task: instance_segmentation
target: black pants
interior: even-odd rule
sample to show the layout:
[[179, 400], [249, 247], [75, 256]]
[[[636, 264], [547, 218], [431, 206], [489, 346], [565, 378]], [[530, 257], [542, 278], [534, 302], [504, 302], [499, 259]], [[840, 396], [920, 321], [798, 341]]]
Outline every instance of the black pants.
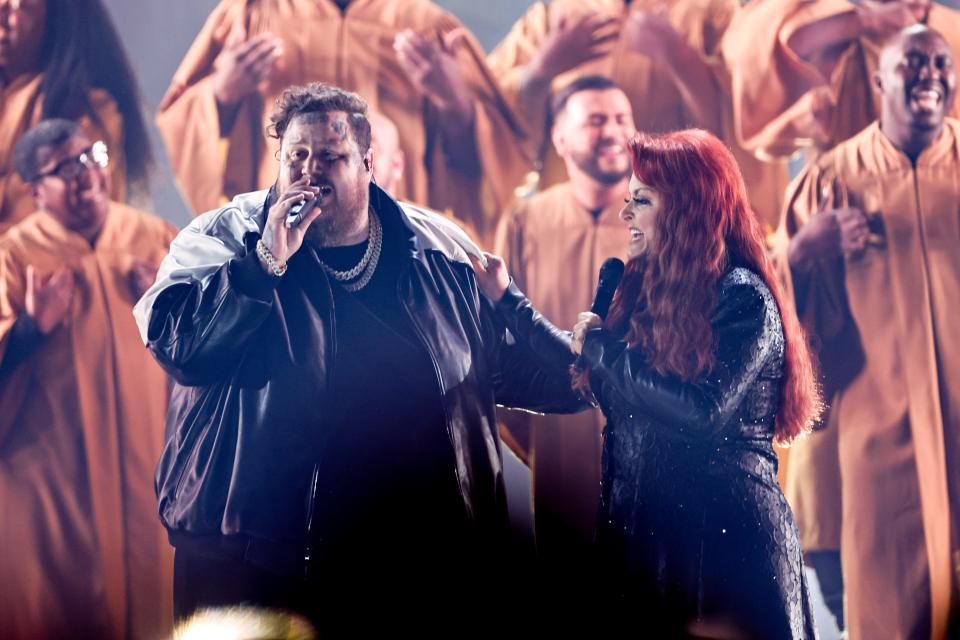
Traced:
[[174, 573], [174, 617], [177, 622], [184, 620], [200, 609], [231, 606], [250, 606], [288, 610], [305, 616], [312, 621], [321, 617], [321, 606], [310, 586], [305, 580], [283, 576], [264, 570], [240, 560], [204, 555], [179, 547], [175, 552]]

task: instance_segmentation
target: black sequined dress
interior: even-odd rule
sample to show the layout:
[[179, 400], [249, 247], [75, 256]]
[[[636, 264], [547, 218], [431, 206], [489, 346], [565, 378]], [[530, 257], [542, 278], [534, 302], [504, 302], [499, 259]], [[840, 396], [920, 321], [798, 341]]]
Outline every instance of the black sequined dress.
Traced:
[[632, 617], [641, 626], [661, 632], [648, 637], [696, 637], [794, 639], [816, 638], [795, 523], [776, 479], [777, 463], [772, 444], [784, 364], [784, 336], [776, 302], [760, 276], [744, 268], [734, 268], [721, 279], [716, 310], [711, 319], [718, 346], [716, 367], [708, 377], [693, 384], [655, 374], [641, 355], [605, 329], [590, 330], [580, 359], [591, 368], [591, 386], [608, 420], [604, 436], [602, 490], [597, 539], [603, 570], [601, 582], [611, 614]]

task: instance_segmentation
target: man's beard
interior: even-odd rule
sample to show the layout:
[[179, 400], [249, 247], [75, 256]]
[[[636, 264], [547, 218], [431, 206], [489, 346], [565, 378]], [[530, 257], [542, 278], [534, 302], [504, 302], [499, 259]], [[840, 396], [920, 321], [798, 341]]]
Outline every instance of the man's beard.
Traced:
[[338, 201], [327, 206], [313, 222], [307, 232], [306, 237], [317, 246], [323, 247], [339, 244], [341, 239], [350, 234], [358, 225], [357, 220], [362, 218], [364, 206], [361, 198], [349, 198], [349, 203], [340, 202], [338, 193]]
[[589, 152], [581, 154], [576, 153], [572, 155], [572, 159], [575, 165], [582, 171], [601, 184], [607, 186], [613, 186], [630, 176], [631, 170], [628, 162], [625, 162], [625, 167], [621, 170], [604, 170], [599, 167], [597, 158], [599, 147]]

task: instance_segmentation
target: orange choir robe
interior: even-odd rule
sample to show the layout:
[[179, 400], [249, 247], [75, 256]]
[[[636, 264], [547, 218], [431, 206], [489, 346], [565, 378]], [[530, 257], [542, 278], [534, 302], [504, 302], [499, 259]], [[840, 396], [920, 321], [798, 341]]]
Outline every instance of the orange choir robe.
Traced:
[[859, 207], [871, 218], [875, 237], [862, 257], [818, 265], [804, 291], [796, 289], [789, 269], [783, 270], [803, 318], [820, 344], [827, 385], [833, 389], [830, 424], [835, 434], [842, 507], [841, 552], [846, 591], [847, 622], [851, 638], [945, 638], [953, 598], [960, 467], [960, 333], [956, 329], [957, 305], [960, 295], [960, 121], [948, 118], [941, 136], [918, 159], [915, 167], [881, 132], [876, 123], [819, 158], [798, 179], [779, 233], [779, 262], [785, 264], [787, 239], [814, 215], [825, 187], [842, 191], [850, 206]]
[[[807, 146], [822, 152], [857, 133], [880, 116], [879, 95], [873, 90], [873, 80], [883, 43], [864, 36], [853, 41], [839, 56], [828, 77], [815, 65], [800, 58], [789, 46], [790, 37], [800, 28], [828, 17], [855, 10], [847, 0], [764, 0], [750, 3], [733, 19], [720, 47], [731, 73], [736, 130], [739, 142], [750, 150], [776, 156], [785, 156]], [[933, 3], [926, 24], [942, 34], [960, 60], [960, 11]], [[960, 117], [959, 102], [954, 104], [951, 116]]]
[[[728, 74], [719, 55], [719, 44], [726, 27], [739, 8], [738, 0], [679, 0], [665, 4], [660, 0], [636, 0], [628, 6], [623, 0], [555, 0], [547, 4], [539, 1], [531, 7], [489, 57], [490, 66], [500, 83], [506, 97], [524, 117], [532, 145], [542, 147], [544, 157], [539, 187], [543, 188], [566, 179], [565, 169], [550, 145], [546, 128], [547, 103], [530, 104], [520, 90], [523, 69], [534, 57], [549, 32], [554, 13], [565, 10], [575, 16], [591, 11], [615, 17], [622, 23], [631, 11], [654, 10], [661, 5], [666, 5], [668, 20], [693, 49], [701, 54], [714, 71], [720, 91], [716, 108], [723, 113], [724, 131], [716, 133], [730, 144], [744, 175], [752, 205], [762, 219], [773, 227], [780, 211], [787, 175], [786, 164], [762, 162], [735, 144], [732, 104], [729, 98]], [[581, 76], [595, 74], [610, 77], [624, 89], [632, 104], [636, 126], [639, 131], [664, 132], [693, 126], [692, 117], [686, 110], [680, 93], [664, 66], [648, 57], [628, 50], [623, 38], [616, 42], [610, 55], [586, 63], [556, 77], [551, 86], [555, 91]], [[541, 155], [541, 149], [531, 149], [531, 155]]]
[[[607, 257], [624, 258], [629, 235], [618, 217], [620, 205], [608, 207], [596, 218], [575, 200], [569, 183], [562, 182], [517, 203], [500, 222], [494, 250], [504, 257], [510, 274], [540, 312], [562, 329], [572, 329], [579, 313], [590, 309], [600, 267]], [[533, 479], [537, 540], [541, 553], [555, 559], [566, 550], [564, 546], [572, 536], [575, 542], [592, 540], [600, 492], [601, 431], [605, 420], [598, 409], [571, 415], [537, 415], [511, 411], [503, 417], [507, 427], [521, 440], [529, 438], [529, 458]]]
[[[28, 185], [24, 184], [14, 169], [14, 148], [17, 141], [27, 131], [42, 120], [43, 95], [40, 89], [41, 75], [21, 75], [8, 86], [0, 88], [0, 235], [35, 210], [33, 199]], [[107, 143], [111, 161], [112, 185], [112, 199], [123, 201], [125, 179], [122, 140], [122, 119], [112, 98], [103, 90], [93, 88], [88, 95], [95, 114], [95, 118], [89, 116], [79, 119], [91, 140], [102, 140]]]
[[[156, 118], [180, 188], [196, 214], [220, 206], [226, 197], [271, 185], [276, 178], [278, 141], [263, 135], [276, 99], [287, 86], [320, 80], [360, 94], [374, 108], [395, 122], [406, 161], [404, 188], [393, 195], [441, 210], [451, 210], [483, 234], [492, 234], [496, 218], [513, 192], [515, 176], [529, 164], [518, 141], [522, 131], [487, 70], [480, 46], [471, 35], [458, 51], [460, 67], [476, 96], [475, 139], [483, 174], [471, 175], [453, 169], [449, 157], [465, 150], [445, 150], [438, 127], [430, 127], [431, 107], [407, 79], [396, 60], [393, 44], [396, 33], [409, 28], [436, 41], [444, 34], [463, 26], [452, 16], [427, 0], [353, 0], [343, 13], [332, 0], [223, 0], [214, 10], [177, 71]], [[283, 56], [262, 94], [244, 101], [225, 145], [220, 137], [212, 74], [215, 58], [222, 49], [232, 26], [238, 23], [246, 25], [249, 36], [269, 31], [283, 40]]]
[[114, 202], [95, 247], [41, 211], [28, 216], [0, 239], [0, 359], [5, 353], [14, 321], [24, 311], [25, 269], [30, 264], [44, 277], [63, 265], [73, 272], [76, 284], [68, 319], [0, 382], [0, 558], [0, 616], [5, 640], [78, 637], [119, 638], [160, 638], [172, 629], [172, 551], [158, 517], [152, 474], [163, 445], [167, 390], [167, 378], [142, 344], [131, 310], [136, 300], [127, 278], [134, 257], [160, 264], [176, 231], [167, 223]]

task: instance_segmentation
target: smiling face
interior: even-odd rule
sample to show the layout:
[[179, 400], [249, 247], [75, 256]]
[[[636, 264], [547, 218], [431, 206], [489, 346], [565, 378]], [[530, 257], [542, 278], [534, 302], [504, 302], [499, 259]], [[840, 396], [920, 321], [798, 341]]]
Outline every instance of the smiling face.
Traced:
[[922, 27], [910, 28], [898, 36], [886, 46], [882, 53], [876, 83], [881, 96], [883, 128], [896, 143], [907, 141], [917, 134], [940, 129], [953, 104], [957, 80], [952, 51], [944, 39], [936, 32]]
[[[93, 145], [84, 133], [76, 133], [63, 144], [54, 148], [42, 148], [38, 151], [39, 167], [38, 174], [56, 173], [38, 179], [32, 184], [35, 201], [39, 207], [57, 219], [64, 227], [89, 239], [96, 237], [102, 227], [109, 208], [110, 178], [107, 167], [102, 167], [91, 159]], [[68, 164], [75, 164], [76, 174], [68, 178], [61, 177], [58, 173], [70, 174]], [[83, 162], [77, 161], [83, 155]]]
[[581, 171], [603, 185], [615, 185], [630, 173], [630, 158], [626, 145], [627, 141], [636, 132], [630, 102], [625, 93], [616, 87], [597, 90], [590, 89], [579, 91], [570, 96], [563, 110], [558, 116], [553, 128], [553, 142], [559, 156], [565, 161], [569, 173]]
[[355, 230], [366, 218], [372, 163], [372, 151], [361, 154], [353, 135], [345, 111], [326, 112], [301, 114], [293, 118], [283, 135], [280, 152], [280, 169], [276, 186], [278, 194], [286, 192], [292, 184], [305, 176], [309, 177], [311, 185], [320, 188], [317, 205], [323, 212], [310, 227], [310, 234], [333, 240]]
[[663, 206], [663, 202], [661, 194], [639, 180], [636, 176], [632, 175], [630, 179], [626, 204], [620, 212], [619, 217], [626, 225], [629, 235], [629, 242], [627, 250], [628, 258], [632, 259], [638, 257], [644, 253], [656, 249], [656, 224], [657, 218]]

